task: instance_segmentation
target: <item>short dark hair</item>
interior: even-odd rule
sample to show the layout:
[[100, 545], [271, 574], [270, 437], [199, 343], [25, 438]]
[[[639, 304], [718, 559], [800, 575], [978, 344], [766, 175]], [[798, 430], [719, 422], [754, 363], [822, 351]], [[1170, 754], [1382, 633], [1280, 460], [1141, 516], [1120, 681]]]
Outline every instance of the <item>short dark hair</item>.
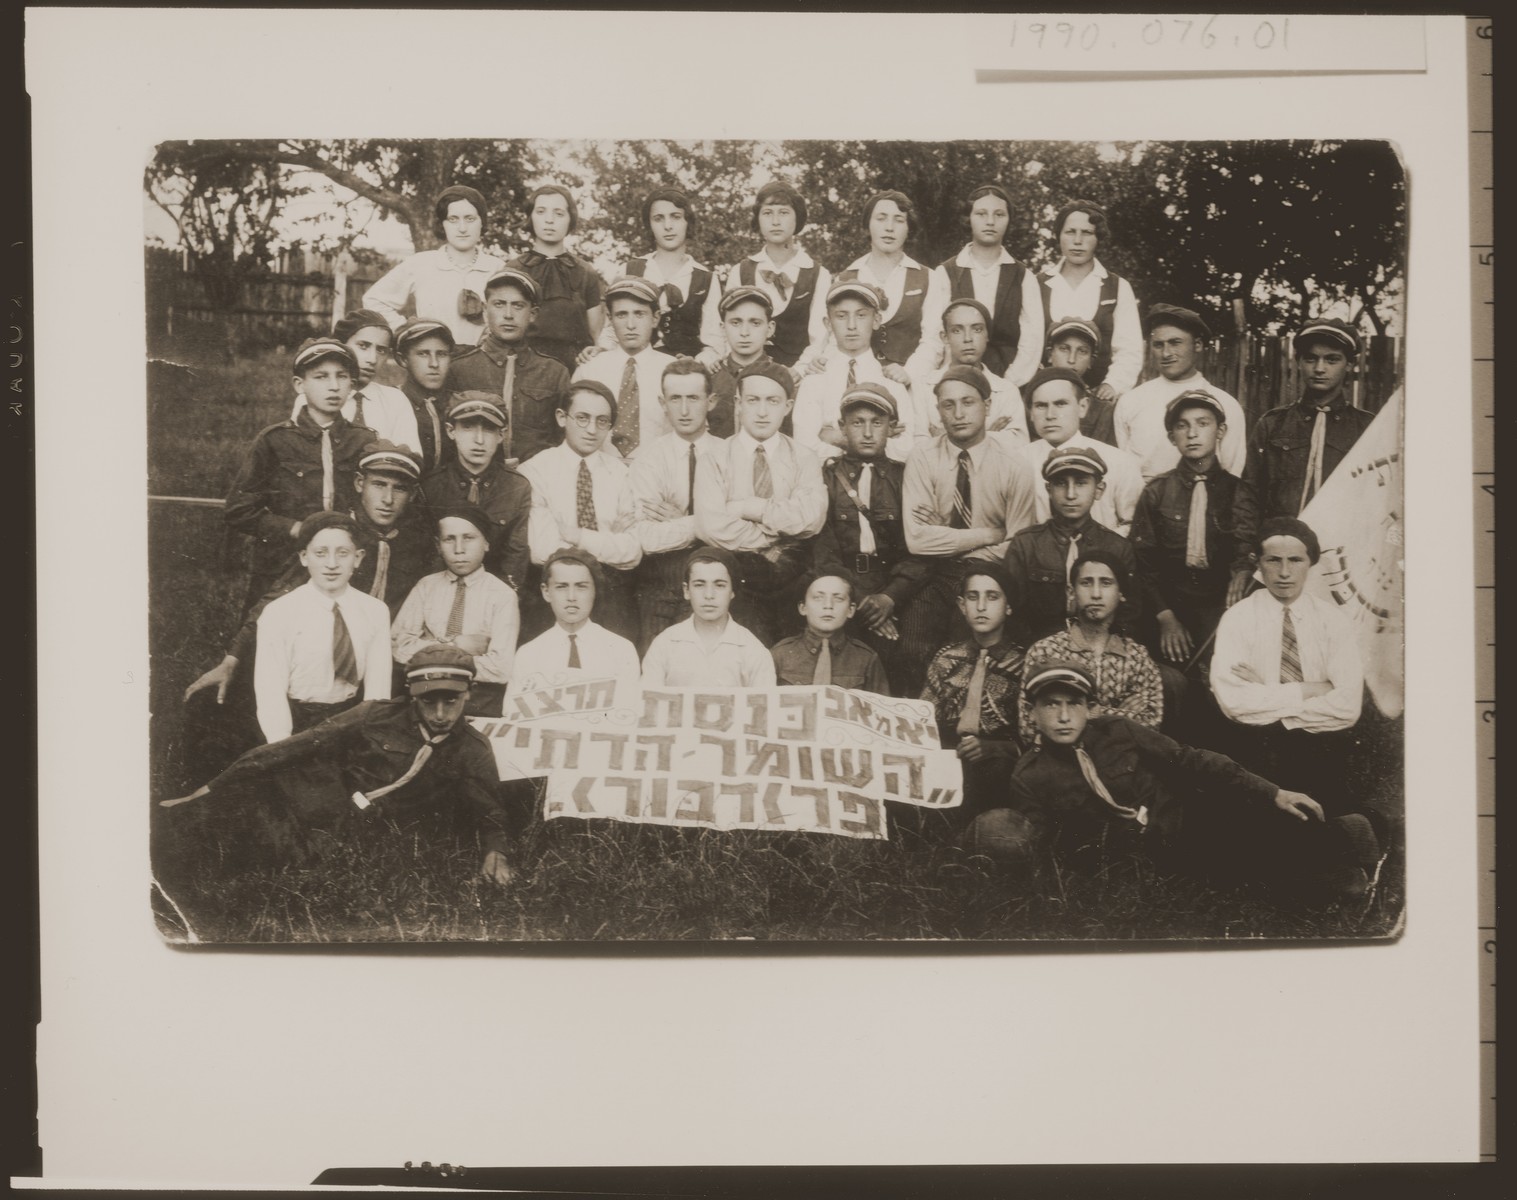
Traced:
[[1080, 571], [1083, 566], [1090, 563], [1099, 563], [1106, 566], [1111, 570], [1120, 590], [1126, 595], [1131, 591], [1129, 573], [1114, 552], [1104, 549], [1091, 549], [1078, 555], [1070, 567], [1068, 579], [1069, 586], [1073, 587]]
[[526, 202], [526, 211], [529, 227], [531, 226], [531, 213], [537, 201], [545, 194], [557, 194], [565, 200], [569, 218], [569, 233], [577, 231], [579, 220], [577, 206], [573, 197], [565, 186], [554, 183], [548, 183], [535, 188], [529, 195]]
[[614, 394], [604, 385], [592, 380], [580, 380], [571, 382], [557, 406], [556, 410], [568, 414], [576, 395], [584, 393], [594, 394], [608, 401], [610, 408], [610, 417], [614, 425], [618, 414], [617, 400]]
[[652, 237], [651, 210], [654, 204], [660, 201], [666, 201], [682, 211], [685, 217], [688, 238], [694, 236], [698, 226], [698, 219], [691, 199], [686, 193], [676, 188], [666, 187], [654, 190], [645, 197], [641, 210], [641, 221], [643, 229]]
[[808, 572], [804, 577], [801, 593], [803, 599], [818, 581], [828, 578], [837, 578], [843, 581], [848, 588], [850, 603], [857, 603], [859, 586], [855, 576], [844, 568], [831, 569], [818, 567]]
[[485, 230], [488, 219], [488, 206], [483, 194], [474, 188], [463, 185], [453, 185], [443, 190], [434, 201], [433, 212], [435, 231], [440, 238], [445, 234], [445, 221], [450, 204], [457, 201], [464, 201], [474, 207], [480, 219], [482, 234]]
[[721, 565], [726, 568], [735, 594], [740, 582], [740, 573], [736, 559], [730, 552], [716, 547], [701, 545], [692, 551], [685, 560], [683, 571], [683, 581], [688, 584], [692, 569], [702, 563]]
[[874, 208], [880, 203], [887, 201], [894, 202], [906, 216], [908, 221], [907, 238], [913, 236], [920, 225], [915, 205], [906, 194], [897, 190], [886, 190], [874, 193], [865, 202], [863, 209], [863, 222], [866, 234], [872, 218]]
[[1296, 518], [1288, 517], [1274, 517], [1264, 521], [1261, 525], [1251, 547], [1257, 555], [1262, 556], [1264, 542], [1274, 537], [1286, 536], [1300, 540], [1307, 550], [1310, 564], [1314, 566], [1319, 562], [1321, 552], [1319, 539], [1316, 534], [1308, 525]]
[[1107, 249], [1110, 236], [1109, 220], [1103, 206], [1086, 199], [1076, 199], [1068, 202], [1060, 208], [1054, 222], [1053, 231], [1056, 241], [1070, 215], [1081, 211], [1086, 214], [1094, 228], [1098, 241], [1098, 248]]
[[957, 588], [957, 595], [962, 598], [966, 593], [969, 579], [977, 575], [991, 578], [1003, 592], [1010, 604], [1017, 595], [1017, 589], [1009, 572], [1003, 564], [987, 560], [971, 560], [967, 562]]
[[560, 547], [551, 553], [543, 564], [542, 579], [544, 586], [550, 580], [552, 567], [557, 563], [564, 563], [586, 567], [594, 584], [599, 590], [601, 570], [598, 560], [589, 552], [573, 547]]
[[661, 377], [661, 381], [671, 376], [699, 376], [704, 380], [706, 391], [710, 394], [712, 386], [711, 372], [705, 365], [695, 358], [681, 354], [664, 368]]

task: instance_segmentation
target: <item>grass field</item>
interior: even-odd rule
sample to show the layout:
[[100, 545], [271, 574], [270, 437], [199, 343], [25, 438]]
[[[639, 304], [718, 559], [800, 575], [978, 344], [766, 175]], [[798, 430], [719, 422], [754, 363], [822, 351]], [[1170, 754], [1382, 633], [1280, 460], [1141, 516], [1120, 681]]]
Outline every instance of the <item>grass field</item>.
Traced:
[[[1371, 895], [1348, 906], [1280, 907], [1262, 890], [1215, 888], [1132, 859], [1080, 865], [1051, 858], [1037, 878], [1006, 879], [986, 861], [951, 849], [798, 833], [720, 832], [603, 822], [533, 821], [521, 839], [521, 875], [508, 890], [478, 879], [479, 847], [375, 826], [302, 867], [237, 867], [239, 847], [193, 818], [159, 846], [155, 867], [174, 904], [155, 894], [154, 909], [165, 937], [182, 941], [188, 927], [205, 942], [809, 939], [838, 941], [908, 939], [1362, 938], [1387, 935], [1399, 928], [1403, 892], [1400, 854], [1388, 858]], [[240, 548], [223, 537], [220, 508], [155, 502], [150, 507], [152, 798], [189, 792], [239, 745], [228, 720], [190, 719], [181, 697], [187, 684], [219, 659], [241, 600]], [[270, 353], [231, 364], [203, 363], [150, 376], [150, 493], [215, 498], [224, 495], [243, 448], [258, 429], [289, 414], [288, 355]], [[1367, 753], [1377, 791], [1400, 796], [1400, 725], [1372, 725]]]

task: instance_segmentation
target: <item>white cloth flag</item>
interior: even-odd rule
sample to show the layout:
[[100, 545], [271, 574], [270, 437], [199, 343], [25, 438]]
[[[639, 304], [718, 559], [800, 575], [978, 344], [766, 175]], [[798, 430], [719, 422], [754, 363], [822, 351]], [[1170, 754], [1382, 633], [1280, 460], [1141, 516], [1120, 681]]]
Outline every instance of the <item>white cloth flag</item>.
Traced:
[[1398, 388], [1301, 514], [1301, 519], [1317, 534], [1323, 555], [1307, 584], [1307, 592], [1337, 603], [1348, 616], [1358, 632], [1365, 678], [1378, 709], [1391, 719], [1403, 713], [1404, 699], [1404, 481], [1402, 458], [1402, 389]]

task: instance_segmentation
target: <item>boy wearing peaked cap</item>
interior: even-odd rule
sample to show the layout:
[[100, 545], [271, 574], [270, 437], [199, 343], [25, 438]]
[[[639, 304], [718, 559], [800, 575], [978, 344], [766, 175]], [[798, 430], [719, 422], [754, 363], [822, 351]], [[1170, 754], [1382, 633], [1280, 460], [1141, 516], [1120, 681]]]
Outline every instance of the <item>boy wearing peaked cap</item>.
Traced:
[[343, 480], [351, 478], [366, 442], [374, 437], [372, 430], [350, 424], [342, 415], [357, 367], [354, 355], [345, 344], [329, 337], [304, 341], [294, 357], [293, 388], [303, 403], [294, 417], [263, 429], [255, 438], [229, 492], [223, 514], [228, 527], [253, 538], [249, 564], [249, 578], [243, 606], [244, 613], [263, 595], [294, 558], [301, 520], [315, 512], [336, 509], [342, 500]]
[[573, 382], [594, 381], [610, 389], [617, 401], [617, 420], [609, 442], [623, 458], [634, 458], [640, 445], [651, 442], [671, 430], [660, 403], [663, 371], [675, 358], [652, 347], [652, 340], [658, 317], [659, 289], [647, 279], [633, 276], [617, 280], [606, 289], [604, 301], [615, 348], [600, 352], [580, 363], [574, 373]]
[[406, 371], [407, 377], [401, 389], [410, 404], [417, 423], [418, 444], [425, 472], [431, 472], [450, 456], [450, 447], [443, 433], [443, 420], [452, 399], [448, 384], [455, 341], [449, 326], [444, 322], [427, 318], [414, 318], [405, 322], [395, 331], [394, 356]]
[[[1245, 430], [1245, 416], [1239, 401], [1206, 379], [1198, 367], [1201, 349], [1212, 336], [1209, 328], [1197, 312], [1168, 304], [1154, 304], [1143, 317], [1143, 330], [1159, 375], [1120, 396], [1115, 411], [1116, 444], [1138, 458], [1145, 481], [1175, 467], [1180, 456], [1167, 437], [1163, 421], [1169, 402], [1185, 391], [1208, 390], [1221, 404], [1230, 429], [1238, 434]], [[1222, 467], [1235, 475], [1241, 474], [1244, 458], [1243, 438], [1225, 439], [1218, 453]]]
[[[333, 326], [331, 337], [344, 343], [354, 355], [356, 369], [352, 389], [341, 410], [344, 418], [354, 425], [368, 426], [380, 438], [397, 444], [413, 446], [418, 444], [418, 433], [410, 403], [400, 389], [374, 382], [379, 363], [390, 351], [394, 335], [384, 316], [375, 310], [358, 309], [349, 312]], [[290, 417], [295, 418], [304, 404], [303, 398], [297, 397]]]
[[[1014, 602], [1016, 630], [1025, 645], [1064, 630], [1074, 602], [1069, 583], [1071, 568], [1081, 554], [1099, 550], [1110, 554], [1130, 579], [1136, 572], [1136, 559], [1131, 543], [1090, 516], [1094, 505], [1104, 490], [1106, 465], [1098, 449], [1063, 446], [1049, 453], [1041, 472], [1050, 503], [1050, 519], [1015, 533], [1007, 546], [1005, 562], [1019, 593]], [[1126, 598], [1118, 610], [1115, 627], [1129, 631], [1134, 628], [1141, 609], [1135, 598]]]
[[[753, 210], [752, 229], [761, 238], [761, 249], [728, 268], [724, 277], [724, 289], [757, 287], [770, 297], [774, 330], [766, 347], [767, 355], [800, 375], [827, 343], [826, 295], [833, 279], [827, 269], [816, 263], [795, 238], [805, 228], [807, 213], [804, 199], [789, 185], [777, 180], [765, 184], [758, 191]], [[703, 329], [702, 341], [721, 355], [728, 350], [721, 327]]]
[[570, 372], [562, 363], [534, 349], [528, 341], [539, 311], [537, 283], [520, 268], [504, 267], [486, 283], [484, 293], [484, 331], [476, 345], [456, 347], [448, 378], [449, 387], [459, 392], [489, 392], [507, 418], [503, 456], [521, 462], [559, 440], [553, 412], [569, 386]]
[[518, 592], [526, 583], [530, 561], [528, 531], [532, 489], [527, 479], [503, 460], [503, 446], [509, 426], [494, 392], [456, 392], [445, 422], [445, 432], [455, 451], [453, 459], [426, 477], [423, 494], [434, 517], [443, 508], [459, 505], [478, 506], [490, 520], [486, 569]]
[[841, 450], [843, 439], [839, 429], [841, 397], [855, 385], [870, 384], [883, 388], [893, 398], [898, 414], [887, 441], [886, 454], [904, 463], [919, 435], [926, 437], [927, 422], [919, 419], [911, 391], [889, 377], [871, 342], [880, 325], [881, 308], [887, 303], [878, 287], [857, 279], [835, 281], [828, 290], [826, 301], [827, 324], [835, 343], [821, 368], [803, 378], [796, 395], [794, 429], [797, 443], [825, 460]]
[[[365, 702], [291, 737], [249, 751], [207, 784], [187, 796], [160, 802], [161, 808], [172, 808], [211, 795], [214, 813], [249, 819], [282, 856], [302, 863], [313, 855], [312, 835], [322, 833], [339, 839], [376, 820], [426, 839], [447, 835], [459, 823], [485, 847], [481, 873], [496, 884], [507, 885], [515, 875], [509, 864], [510, 832], [516, 823], [501, 803], [498, 770], [489, 741], [463, 718], [475, 672], [472, 657], [455, 646], [441, 645], [419, 650], [406, 672], [406, 696]], [[247, 841], [238, 836], [233, 845], [243, 852]]]
[[[774, 335], [773, 303], [768, 293], [758, 287], [731, 287], [722, 293], [717, 303], [721, 337], [725, 339], [726, 353], [713, 365], [711, 389], [715, 401], [709, 416], [710, 433], [718, 437], [730, 437], [738, 427], [736, 404], [738, 377], [746, 367], [775, 362], [765, 350]], [[793, 437], [792, 414], [787, 414], [780, 431]]]
[[[1298, 400], [1267, 411], [1246, 439], [1246, 453], [1236, 510], [1239, 535], [1247, 541], [1254, 537], [1263, 521], [1273, 517], [1298, 516], [1374, 419], [1373, 414], [1352, 405], [1349, 377], [1363, 347], [1358, 331], [1339, 319], [1319, 319], [1307, 322], [1292, 340], [1302, 391]], [[1247, 585], [1240, 582], [1234, 592]]]

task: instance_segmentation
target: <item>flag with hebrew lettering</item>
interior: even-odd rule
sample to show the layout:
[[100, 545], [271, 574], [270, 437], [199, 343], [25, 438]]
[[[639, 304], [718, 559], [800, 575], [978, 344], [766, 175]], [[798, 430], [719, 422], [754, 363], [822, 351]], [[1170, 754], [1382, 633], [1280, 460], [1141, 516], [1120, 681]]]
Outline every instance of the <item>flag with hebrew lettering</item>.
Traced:
[[719, 829], [800, 830], [863, 838], [886, 839], [885, 800], [943, 809], [962, 803], [962, 771], [956, 752], [941, 748], [931, 703], [898, 699], [826, 685], [695, 689], [643, 688], [637, 679], [581, 679], [507, 697], [501, 720], [473, 719], [474, 726], [490, 740], [502, 778], [547, 777], [544, 818], [600, 819]]
[[1367, 685], [1378, 709], [1389, 718], [1400, 716], [1404, 706], [1404, 495], [1402, 458], [1402, 389], [1397, 389], [1300, 515], [1318, 536], [1322, 554], [1319, 563], [1309, 578], [1306, 591], [1341, 606], [1357, 631]]

